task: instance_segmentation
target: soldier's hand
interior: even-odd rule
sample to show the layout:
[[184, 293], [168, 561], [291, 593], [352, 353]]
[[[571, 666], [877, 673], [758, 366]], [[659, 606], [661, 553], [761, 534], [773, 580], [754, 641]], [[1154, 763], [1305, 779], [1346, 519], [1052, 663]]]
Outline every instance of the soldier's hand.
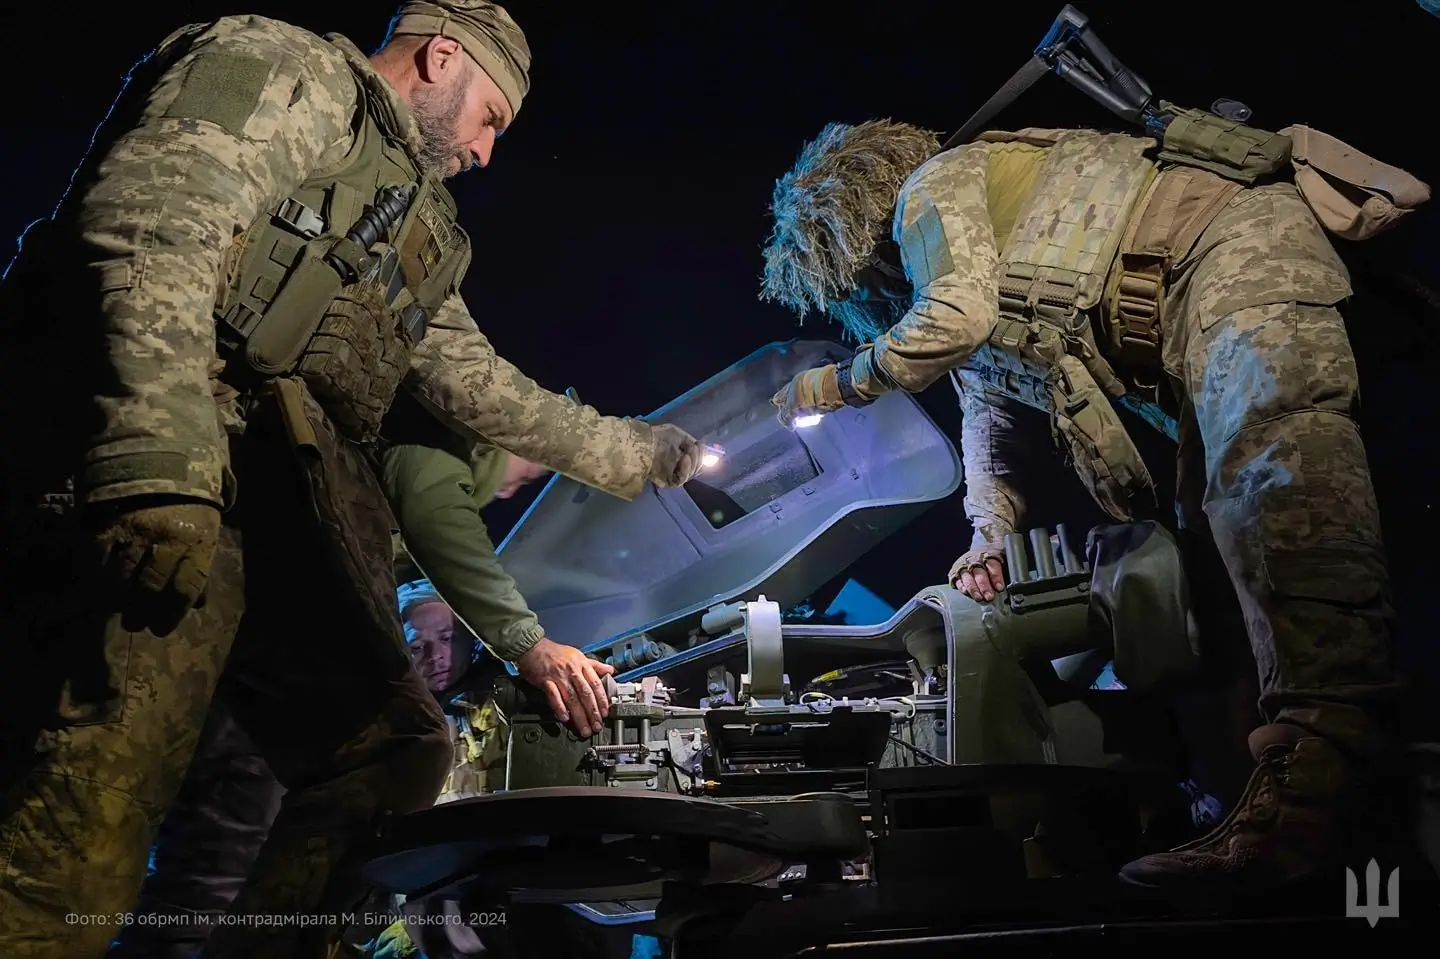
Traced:
[[96, 544], [105, 578], [117, 589], [127, 629], [147, 629], [162, 637], [175, 629], [188, 611], [203, 602], [221, 525], [221, 513], [214, 505], [193, 501], [122, 501], [101, 506], [93, 518]]
[[586, 657], [580, 650], [543, 638], [514, 663], [526, 682], [544, 691], [557, 720], [571, 726], [580, 737], [587, 738], [599, 732], [609, 711], [609, 699], [605, 689], [604, 678], [613, 674], [613, 667]]
[[1003, 553], [999, 548], [987, 546], [967, 552], [954, 562], [950, 570], [948, 580], [953, 587], [977, 602], [988, 602], [993, 600], [998, 593], [1003, 592], [1005, 585], [1005, 575]]
[[798, 373], [784, 388], [775, 393], [771, 401], [778, 411], [777, 418], [786, 429], [794, 429], [795, 420], [803, 416], [826, 413], [846, 406], [840, 391], [835, 363]]
[[689, 481], [701, 467], [705, 450], [702, 444], [683, 430], [670, 424], [659, 424], [652, 427], [655, 444], [655, 452], [650, 478], [658, 487], [679, 487]]

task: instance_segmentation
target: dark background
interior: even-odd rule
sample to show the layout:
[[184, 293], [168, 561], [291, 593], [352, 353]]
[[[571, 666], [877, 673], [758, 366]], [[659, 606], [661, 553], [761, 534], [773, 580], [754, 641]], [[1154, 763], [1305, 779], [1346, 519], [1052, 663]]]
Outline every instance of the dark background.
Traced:
[[[766, 342], [798, 335], [834, 335], [818, 321], [798, 331], [791, 315], [756, 300], [770, 187], [825, 121], [893, 117], [949, 133], [1018, 68], [1058, 12], [1062, 0], [1009, 0], [995, 5], [937, 0], [592, 3], [516, 1], [508, 5], [534, 48], [533, 87], [519, 120], [499, 144], [490, 168], [452, 181], [476, 253], [465, 291], [472, 313], [500, 352], [553, 390], [574, 386], [587, 403], [616, 414], [645, 414]], [[1251, 105], [1256, 126], [1311, 123], [1433, 183], [1440, 22], [1409, 0], [1363, 3], [1142, 4], [1136, 0], [1090, 0], [1080, 5], [1111, 50], [1168, 100], [1202, 108], [1221, 96]], [[1363, 425], [1383, 511], [1402, 618], [1402, 655], [1422, 674], [1437, 674], [1435, 477], [1440, 406], [1435, 376], [1440, 310], [1439, 286], [1437, 212], [1431, 208], [1391, 235], [1363, 245], [1341, 244], [1359, 287], [1349, 315], [1364, 388]], [[238, 12], [274, 16], [320, 32], [339, 31], [367, 50], [381, 41], [392, 4], [197, 0], [79, 7], [6, 1], [0, 4], [0, 32], [9, 42], [10, 83], [0, 126], [0, 229], [14, 233], [52, 207], [128, 66], [178, 25]], [[860, 578], [894, 603], [939, 579], [970, 538], [958, 494], [871, 555]], [[1049, 77], [995, 121], [1001, 127], [1111, 124], [1110, 117], [1060, 80]], [[944, 381], [921, 399], [945, 426], [955, 423], [953, 396]], [[525, 506], [524, 499], [491, 510], [497, 541]]]

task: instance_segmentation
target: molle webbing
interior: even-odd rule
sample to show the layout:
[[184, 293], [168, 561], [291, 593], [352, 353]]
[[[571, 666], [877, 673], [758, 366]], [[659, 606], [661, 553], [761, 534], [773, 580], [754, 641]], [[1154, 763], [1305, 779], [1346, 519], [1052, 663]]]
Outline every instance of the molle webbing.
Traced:
[[1062, 137], [1049, 152], [1028, 201], [1017, 221], [1006, 250], [1001, 252], [1003, 282], [1012, 290], [1027, 289], [1022, 297], [1028, 304], [1064, 299], [1064, 306], [1086, 311], [1100, 302], [1105, 279], [1128, 220], [1155, 169], [1145, 152], [1154, 146], [1154, 141], [1124, 135], [1081, 133]]
[[1068, 352], [1081, 360], [1107, 396], [1123, 395], [1124, 389], [1095, 347], [1089, 314], [1102, 300], [1106, 277], [1132, 213], [1155, 171], [1146, 154], [1154, 141], [1121, 135], [1036, 130], [1013, 134], [986, 134], [988, 143], [1015, 140], [1035, 146], [1049, 146], [1001, 255], [997, 328], [970, 364], [992, 388], [1032, 406], [1049, 411], [1053, 404], [1049, 383], [1059, 357]]
[[1243, 187], [1238, 183], [1197, 167], [1176, 166], [1163, 170], [1151, 185], [1137, 215], [1132, 218], [1122, 240], [1118, 260], [1111, 274], [1108, 295], [1108, 357], [1133, 377], [1142, 390], [1156, 386], [1161, 368], [1161, 337], [1167, 272], [1176, 259], [1186, 254], [1217, 215]]
[[1291, 159], [1292, 141], [1288, 136], [1247, 126], [1206, 111], [1182, 109], [1162, 100], [1161, 107], [1174, 115], [1165, 130], [1159, 159], [1163, 162], [1199, 168], [1249, 186], [1282, 170]]

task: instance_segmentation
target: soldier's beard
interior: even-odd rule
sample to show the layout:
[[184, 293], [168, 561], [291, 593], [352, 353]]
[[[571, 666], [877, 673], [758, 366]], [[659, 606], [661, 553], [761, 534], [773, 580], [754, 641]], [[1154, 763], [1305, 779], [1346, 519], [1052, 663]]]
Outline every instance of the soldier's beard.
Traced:
[[415, 91], [409, 103], [423, 144], [417, 163], [423, 173], [433, 174], [443, 178], [454, 175], [448, 168], [451, 160], [459, 158], [459, 173], [468, 168], [471, 161], [468, 155], [459, 145], [459, 124], [469, 80], [467, 75], [457, 75], [449, 84]]

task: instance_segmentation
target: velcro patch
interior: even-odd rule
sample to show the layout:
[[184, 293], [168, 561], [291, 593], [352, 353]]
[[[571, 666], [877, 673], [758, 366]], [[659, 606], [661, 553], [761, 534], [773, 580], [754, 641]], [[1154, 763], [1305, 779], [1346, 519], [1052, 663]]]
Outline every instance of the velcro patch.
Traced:
[[943, 222], [938, 211], [932, 205], [926, 204], [915, 219], [902, 227], [901, 241], [905, 262], [914, 286], [919, 290], [937, 278], [953, 273], [955, 269]]
[[229, 52], [216, 52], [199, 55], [189, 66], [177, 94], [165, 112], [165, 117], [204, 120], [215, 124], [234, 136], [241, 136], [248, 120], [256, 110], [271, 72], [271, 64], [265, 60], [248, 54]]
[[163, 451], [152, 451], [110, 458], [105, 463], [106, 484], [117, 484], [141, 481], [167, 481], [186, 484], [191, 478], [190, 460], [183, 454]]

